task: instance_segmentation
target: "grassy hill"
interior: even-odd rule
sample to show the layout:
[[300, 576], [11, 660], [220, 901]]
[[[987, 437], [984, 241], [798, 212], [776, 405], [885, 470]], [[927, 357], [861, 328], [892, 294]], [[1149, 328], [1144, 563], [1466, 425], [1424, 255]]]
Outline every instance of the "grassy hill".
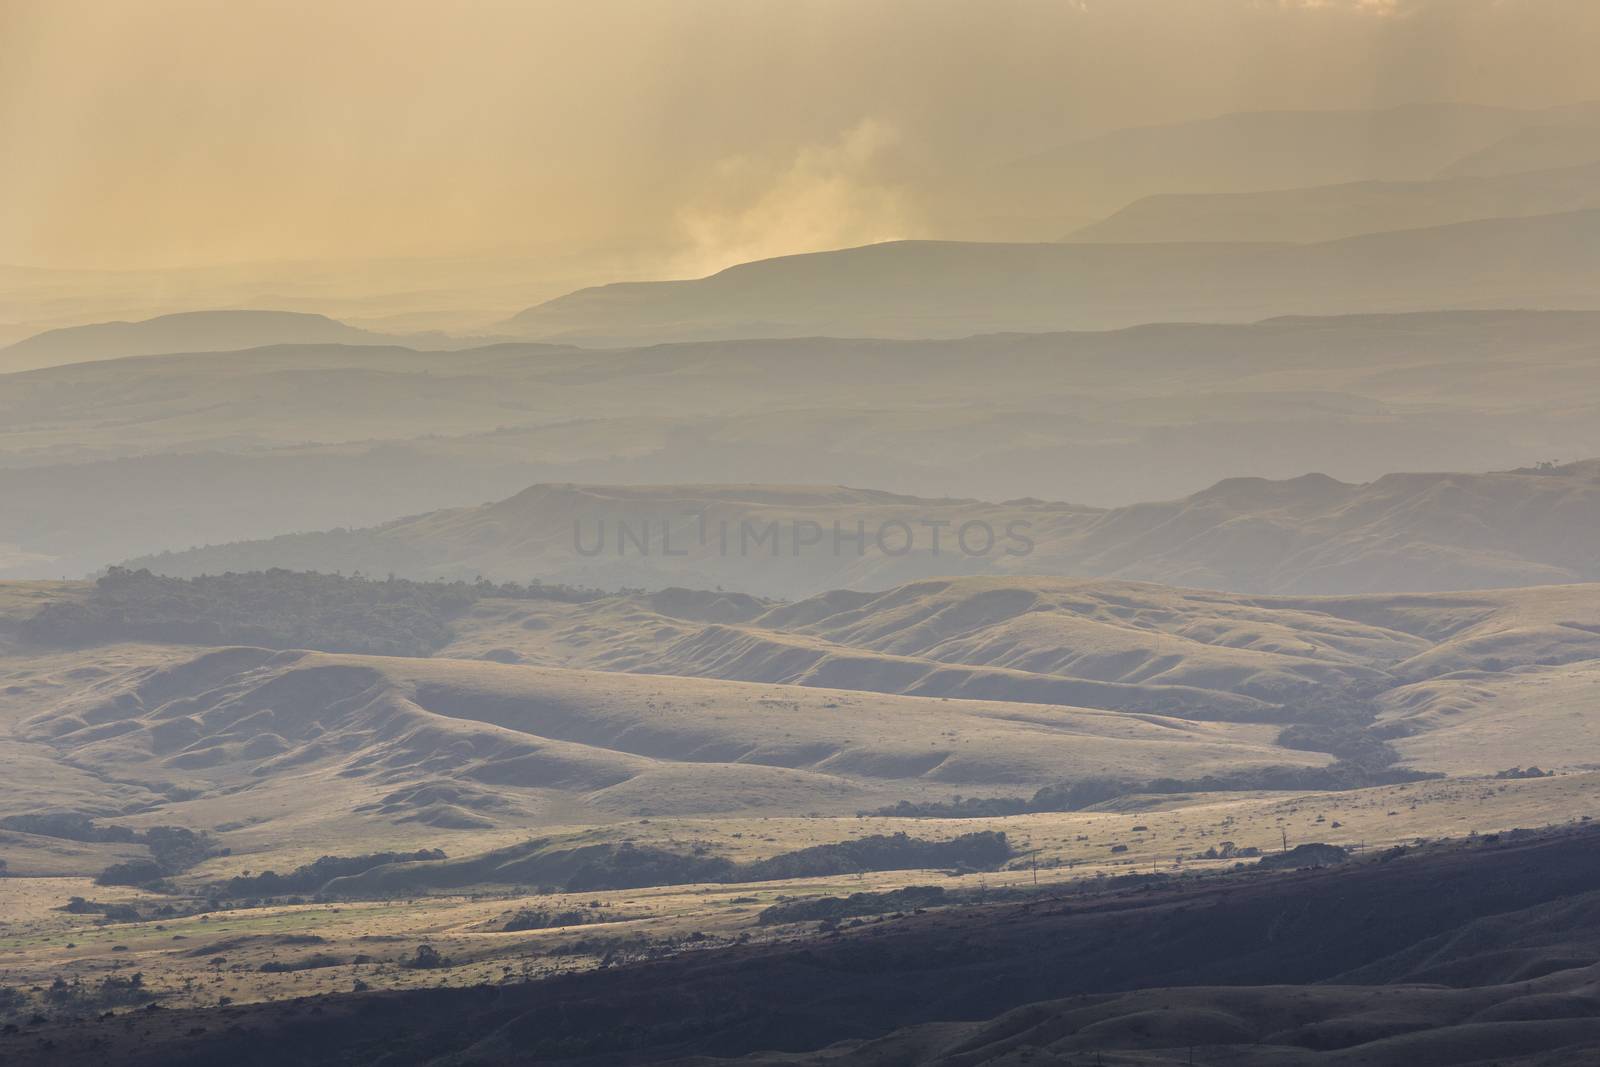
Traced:
[[[1232, 778], [1236, 790], [1261, 769], [1348, 766], [1344, 784], [1363, 784], [1390, 766], [1468, 776], [1535, 764], [1575, 771], [1588, 731], [1579, 712], [1600, 651], [1600, 618], [1591, 586], [1428, 595], [1299, 598], [1230, 595], [1131, 583], [1032, 578], [973, 578], [915, 583], [880, 594], [837, 592], [790, 604], [682, 590], [618, 597], [496, 596], [494, 589], [371, 583], [364, 610], [390, 614], [409, 639], [419, 628], [447, 627], [450, 643], [431, 659], [231, 648], [208, 652], [117, 646], [53, 652], [50, 628], [19, 631], [29, 657], [99, 669], [15, 667], [6, 694], [19, 760], [63, 760], [73, 768], [136, 784], [165, 808], [262, 814], [268, 801], [303, 821], [308, 785], [319, 801], [372, 832], [407, 823], [472, 830], [613, 820], [628, 815], [846, 811], [965, 794], [1024, 798], [1049, 785], [1102, 777], [1126, 784]], [[351, 583], [286, 574], [285, 595], [230, 578], [272, 600], [275, 625], [338, 648], [346, 623], [325, 613], [323, 593]], [[163, 602], [117, 599], [127, 637], [144, 634], [138, 617]], [[213, 596], [214, 581], [161, 594], [166, 600]], [[64, 603], [99, 611], [97, 597], [68, 587]], [[1339, 786], [1337, 777], [1304, 777], [1304, 789]], [[35, 589], [21, 604], [46, 602], [52, 591]]]
[[[1036, 578], [975, 578], [919, 582], [881, 593], [835, 592], [789, 604], [686, 590], [614, 597], [522, 590], [264, 574], [187, 582], [115, 575], [96, 588], [16, 586], [9, 632], [18, 661], [6, 694], [27, 760], [69, 759], [71, 766], [228, 808], [234, 784], [253, 782], [247, 807], [280, 790], [292, 808], [308, 777], [362, 795], [339, 809], [487, 828], [512, 819], [614, 815], [645, 805], [681, 812], [835, 805], [855, 809], [956, 787], [1022, 796], [1051, 783], [1096, 774], [1136, 781], [1371, 758], [1380, 749], [1418, 769], [1483, 774], [1513, 763], [1567, 766], [1583, 723], [1575, 714], [1600, 648], [1593, 586], [1430, 595], [1303, 598], [1227, 595], [1133, 583]], [[228, 645], [240, 595], [265, 607], [251, 622], [265, 636], [342, 649], [353, 612], [380, 620], [402, 644], [425, 638], [440, 658], [366, 657], [250, 648], [186, 654], [183, 643]], [[116, 641], [175, 641], [121, 663]], [[24, 666], [25, 662], [101, 663], [90, 672]], [[98, 622], [89, 630], [65, 625], [80, 615]], [[170, 633], [174, 610], [191, 623]], [[1494, 742], [1516, 728], [1515, 744]]]

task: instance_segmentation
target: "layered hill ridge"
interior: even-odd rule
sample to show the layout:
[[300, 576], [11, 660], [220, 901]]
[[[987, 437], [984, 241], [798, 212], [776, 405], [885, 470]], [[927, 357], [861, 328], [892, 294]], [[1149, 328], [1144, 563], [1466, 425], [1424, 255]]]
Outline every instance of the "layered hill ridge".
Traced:
[[[1158, 324], [1105, 333], [1005, 334], [951, 340], [765, 339], [604, 351], [519, 343], [443, 353], [380, 345], [273, 346], [222, 358], [204, 354], [117, 359], [5, 376], [0, 398], [0, 547], [14, 577], [74, 576], [152, 552], [337, 527], [364, 528], [397, 517], [503, 499], [535, 483], [878, 485], [922, 498], [1046, 498], [1114, 505], [1179, 498], [1234, 474], [1283, 479], [1316, 469], [1347, 482], [1368, 482], [1394, 470], [1505, 470], [1551, 457], [1600, 456], [1600, 314], [1581, 312], [1483, 311], [1277, 319], [1246, 325]], [[682, 575], [677, 584], [711, 585], [723, 579]], [[804, 590], [848, 584], [838, 577]]]
[[1600, 581], [1600, 552], [1584, 532], [1600, 521], [1600, 459], [1559, 466], [1484, 474], [1393, 474], [1359, 486], [1317, 474], [1281, 481], [1237, 477], [1183, 499], [1111, 509], [1027, 500], [998, 503], [958, 499], [928, 499], [839, 487], [771, 486], [536, 486], [497, 504], [438, 512], [363, 530], [296, 535], [137, 559], [133, 564], [176, 576], [270, 568], [563, 582], [604, 587], [729, 587], [766, 596], [804, 596], [832, 589], [882, 589], [919, 578], [957, 574], [1061, 575], [1131, 579], [1248, 593], [1315, 594], [1440, 591]]

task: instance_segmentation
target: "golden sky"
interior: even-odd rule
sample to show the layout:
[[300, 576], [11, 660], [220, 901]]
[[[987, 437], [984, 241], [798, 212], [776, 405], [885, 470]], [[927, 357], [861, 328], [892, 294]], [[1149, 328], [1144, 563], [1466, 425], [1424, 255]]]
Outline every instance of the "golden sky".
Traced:
[[1532, 107], [1600, 97], [1600, 3], [1584, 0], [494, 0], [0, 0], [0, 263], [83, 268], [145, 268], [291, 259], [651, 250], [689, 273], [764, 254], [959, 231], [958, 218], [983, 216], [983, 170], [1105, 129], [1244, 109], [1345, 108], [1445, 99]]

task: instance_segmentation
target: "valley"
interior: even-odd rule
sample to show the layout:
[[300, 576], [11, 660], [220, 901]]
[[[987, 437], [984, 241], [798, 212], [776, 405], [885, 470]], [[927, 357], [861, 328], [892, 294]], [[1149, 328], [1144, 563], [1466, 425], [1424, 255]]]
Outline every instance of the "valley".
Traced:
[[1553, 1067], [1600, 1062], [1600, 71], [1593, 0], [1241, 0], [516, 3], [0, 2], [0, 950], [0, 1067]]

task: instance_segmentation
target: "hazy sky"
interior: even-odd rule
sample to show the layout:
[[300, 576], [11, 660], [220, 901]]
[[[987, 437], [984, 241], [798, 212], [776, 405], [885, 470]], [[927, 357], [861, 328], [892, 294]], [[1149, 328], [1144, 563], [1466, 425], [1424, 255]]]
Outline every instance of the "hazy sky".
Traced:
[[1600, 98], [1600, 4], [1592, 0], [434, 0], [0, 0], [0, 263], [77, 267], [153, 267], [261, 260], [647, 248], [688, 272], [763, 254], [941, 232], [942, 215], [983, 205], [950, 205], [959, 177], [1102, 129], [1245, 109], [1357, 107], [1441, 99], [1533, 106]]

